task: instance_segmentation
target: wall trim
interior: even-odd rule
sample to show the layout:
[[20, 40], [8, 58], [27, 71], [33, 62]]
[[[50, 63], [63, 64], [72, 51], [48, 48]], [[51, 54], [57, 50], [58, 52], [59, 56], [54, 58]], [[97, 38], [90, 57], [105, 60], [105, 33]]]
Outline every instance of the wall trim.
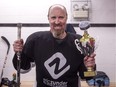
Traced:
[[[22, 27], [49, 27], [49, 23], [22, 23]], [[114, 23], [91, 23], [91, 27], [116, 27], [116, 24]], [[0, 27], [17, 27], [17, 23], [0, 23]], [[79, 24], [77, 23], [69, 23], [72, 24], [74, 27], [78, 27]]]

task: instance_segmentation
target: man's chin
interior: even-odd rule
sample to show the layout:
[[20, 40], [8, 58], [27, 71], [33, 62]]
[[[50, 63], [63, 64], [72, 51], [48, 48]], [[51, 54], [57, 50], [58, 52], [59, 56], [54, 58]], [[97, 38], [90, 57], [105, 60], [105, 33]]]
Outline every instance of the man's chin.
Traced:
[[61, 32], [54, 32], [53, 35], [55, 37], [59, 37], [61, 34]]

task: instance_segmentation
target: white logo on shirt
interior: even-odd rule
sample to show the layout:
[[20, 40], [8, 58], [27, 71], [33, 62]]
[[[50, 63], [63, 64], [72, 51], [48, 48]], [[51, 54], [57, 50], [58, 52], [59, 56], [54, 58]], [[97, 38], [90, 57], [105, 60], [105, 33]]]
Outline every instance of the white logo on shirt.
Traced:
[[[62, 53], [58, 52], [56, 53], [46, 61], [45, 61], [44, 65], [48, 71], [50, 75], [51, 75], [53, 79], [58, 79], [60, 77], [70, 69], [70, 65], [65, 66], [65, 65], [67, 61], [65, 57], [64, 57]], [[57, 74], [56, 72], [57, 70]]]

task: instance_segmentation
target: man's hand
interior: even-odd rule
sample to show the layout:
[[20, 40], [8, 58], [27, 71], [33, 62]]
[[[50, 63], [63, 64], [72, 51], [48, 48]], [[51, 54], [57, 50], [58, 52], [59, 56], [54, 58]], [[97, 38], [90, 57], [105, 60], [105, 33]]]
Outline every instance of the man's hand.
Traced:
[[23, 48], [23, 39], [19, 39], [21, 40], [15, 40], [13, 46], [14, 52], [21, 52]]
[[96, 54], [92, 53], [90, 56], [86, 56], [84, 59], [84, 63], [86, 67], [90, 67], [94, 68], [95, 66], [95, 58]]

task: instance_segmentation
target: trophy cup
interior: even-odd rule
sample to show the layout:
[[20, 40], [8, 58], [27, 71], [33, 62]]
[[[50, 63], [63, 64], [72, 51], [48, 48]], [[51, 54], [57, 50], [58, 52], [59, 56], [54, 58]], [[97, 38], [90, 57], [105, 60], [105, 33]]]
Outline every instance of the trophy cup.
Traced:
[[[79, 42], [80, 43], [79, 47], [80, 46], [81, 53], [82, 53], [86, 56], [90, 56], [95, 50], [95, 39], [89, 35], [88, 31], [86, 30], [90, 27], [90, 23], [87, 21], [83, 21], [79, 23], [79, 28], [84, 31], [84, 33], [82, 37]], [[92, 77], [96, 75], [96, 73], [93, 68], [94, 67], [87, 67], [87, 71], [84, 72], [84, 76], [87, 77]]]

